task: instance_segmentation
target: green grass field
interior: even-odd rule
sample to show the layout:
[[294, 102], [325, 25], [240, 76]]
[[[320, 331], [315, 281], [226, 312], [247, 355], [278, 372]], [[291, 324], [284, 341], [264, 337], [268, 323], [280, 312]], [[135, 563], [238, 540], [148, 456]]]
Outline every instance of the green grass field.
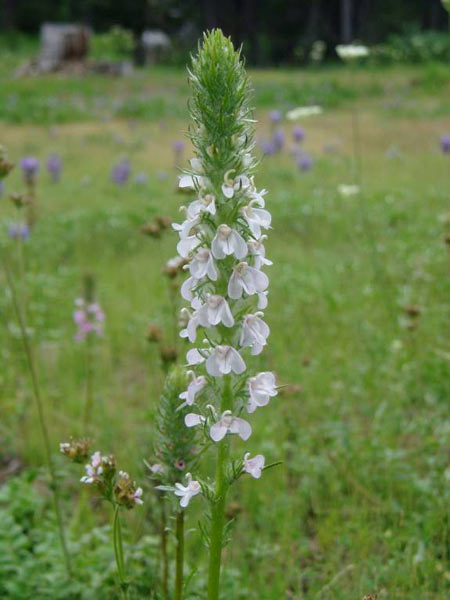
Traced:
[[[366, 594], [378, 594], [379, 600], [444, 600], [450, 596], [449, 250], [443, 238], [450, 231], [450, 155], [440, 153], [439, 135], [450, 132], [450, 67], [253, 72], [258, 138], [269, 135], [268, 110], [318, 102], [324, 114], [301, 122], [307, 134], [303, 145], [315, 161], [310, 172], [299, 172], [291, 155], [291, 123], [282, 123], [288, 142], [281, 154], [263, 159], [257, 175], [257, 185], [268, 189], [267, 203], [274, 216], [267, 252], [274, 262], [267, 319], [272, 331], [268, 350], [255, 362], [276, 372], [280, 382], [290, 384], [266, 410], [255, 414], [250, 449], [284, 462], [257, 481], [241, 481], [233, 490], [232, 507], [237, 514], [232, 543], [226, 549], [224, 600], [361, 600]], [[94, 446], [115, 454], [126, 469], [145, 486], [146, 504], [127, 518], [127, 541], [131, 552], [148, 553], [152, 566], [130, 575], [141, 580], [132, 597], [148, 597], [156, 553], [156, 503], [142, 459], [151, 460], [155, 414], [162, 379], [155, 347], [146, 341], [146, 331], [151, 322], [164, 327], [166, 343], [173, 344], [172, 302], [161, 266], [176, 253], [176, 235], [168, 231], [159, 241], [140, 234], [140, 226], [160, 214], [179, 221], [179, 205], [187, 199], [177, 191], [171, 144], [188, 127], [186, 103], [189, 92], [184, 72], [166, 69], [141, 71], [126, 79], [45, 77], [10, 79], [14, 60], [5, 61], [0, 92], [0, 142], [7, 147], [12, 161], [34, 154], [44, 163], [49, 153], [58, 152], [63, 160], [63, 176], [56, 185], [44, 170], [38, 175], [38, 223], [25, 245], [25, 278], [27, 316], [39, 367], [45, 405], [55, 456], [59, 442], [82, 432], [81, 416], [85, 393], [85, 347], [74, 343], [73, 300], [81, 294], [81, 277], [88, 268], [97, 278], [97, 296], [106, 314], [105, 336], [94, 344]], [[99, 569], [110, 569], [110, 586], [95, 592], [82, 585], [63, 596], [63, 583], [52, 597], [44, 590], [58, 580], [58, 543], [48, 506], [51, 503], [45, 484], [42, 444], [15, 316], [2, 274], [2, 294], [0, 295], [0, 449], [6, 462], [12, 457], [19, 457], [25, 470], [0, 488], [0, 589], [4, 598], [114, 598], [112, 549], [107, 545], [100, 556], [94, 543], [82, 543], [83, 536], [107, 520], [102, 508], [76, 508], [80, 471], [56, 457], [65, 499], [63, 507], [76, 562], [86, 571], [94, 545]], [[43, 556], [36, 549], [35, 586], [15, 569], [24, 553], [25, 515], [35, 528], [53, 532], [53, 555]], [[17, 246], [7, 235], [9, 221], [17, 219], [7, 193], [24, 188], [18, 167], [7, 180], [1, 202], [2, 239], [14, 273], [18, 274]], [[342, 198], [336, 187], [353, 182], [352, 112], [359, 111], [363, 194]], [[196, 533], [188, 535], [187, 565], [198, 570], [192, 581], [192, 598], [203, 597], [205, 552]], [[110, 181], [110, 166], [126, 155], [133, 169], [131, 180], [120, 189]], [[197, 528], [202, 501], [188, 507], [189, 528]], [[422, 309], [416, 320], [408, 316], [404, 307], [416, 305]], [[133, 175], [145, 170], [149, 184], [137, 185]], [[182, 361], [183, 343], [177, 342]]]

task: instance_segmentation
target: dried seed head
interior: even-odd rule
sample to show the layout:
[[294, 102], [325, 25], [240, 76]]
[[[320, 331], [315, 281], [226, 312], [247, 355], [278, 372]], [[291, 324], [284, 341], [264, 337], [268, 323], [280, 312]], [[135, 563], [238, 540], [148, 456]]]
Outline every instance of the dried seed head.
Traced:
[[148, 236], [155, 238], [159, 238], [161, 235], [161, 227], [158, 223], [154, 222], [151, 222], [144, 225], [140, 228], [141, 233]]
[[177, 351], [174, 347], [170, 346], [162, 346], [160, 349], [160, 356], [163, 363], [167, 365], [173, 363], [177, 360], [178, 355]]
[[21, 193], [15, 192], [10, 194], [9, 198], [16, 208], [21, 209], [25, 207], [29, 202], [29, 201], [26, 195]]
[[404, 312], [408, 315], [413, 318], [415, 318], [419, 317], [422, 311], [421, 307], [417, 305], [408, 305], [403, 307]]
[[69, 442], [60, 443], [60, 452], [66, 456], [71, 460], [77, 463], [81, 463], [85, 462], [89, 458], [89, 454], [92, 444], [91, 440], [85, 438], [77, 439], [71, 438]]
[[161, 341], [163, 337], [163, 330], [155, 324], [151, 324], [148, 329], [147, 334], [147, 338], [148, 342], [155, 343], [157, 343]]
[[119, 471], [114, 489], [114, 494], [117, 502], [128, 509], [132, 509], [137, 504], [142, 504], [142, 489], [137, 487], [136, 486], [136, 482], [133, 481], [127, 473], [123, 471]]
[[159, 215], [155, 217], [156, 224], [157, 223], [160, 227], [162, 229], [167, 229], [171, 226], [172, 222], [172, 220], [168, 217]]

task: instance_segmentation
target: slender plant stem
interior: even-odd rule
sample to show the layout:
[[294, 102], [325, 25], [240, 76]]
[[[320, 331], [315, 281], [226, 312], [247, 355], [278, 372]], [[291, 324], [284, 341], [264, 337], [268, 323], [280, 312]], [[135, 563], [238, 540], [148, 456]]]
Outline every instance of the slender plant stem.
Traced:
[[129, 585], [126, 579], [125, 564], [124, 560], [123, 545], [120, 517], [120, 508], [117, 503], [114, 508], [113, 527], [113, 542], [115, 558], [119, 577], [122, 594], [124, 600], [129, 600], [129, 590], [128, 592]]
[[175, 590], [174, 600], [183, 600], [183, 581], [184, 559], [184, 511], [178, 511], [176, 518], [176, 541], [177, 545], [176, 550], [176, 567]]
[[[221, 565], [225, 519], [226, 495], [229, 487], [226, 476], [226, 467], [229, 456], [229, 441], [225, 436], [225, 439], [218, 443], [216, 469], [215, 497], [212, 503], [211, 514], [211, 522], [209, 554], [208, 587], [207, 600], [219, 600]], [[224, 387], [221, 407], [221, 411], [229, 410], [232, 403], [231, 386], [231, 376], [224, 376]]]
[[54, 465], [52, 457], [51, 448], [48, 431], [45, 419], [44, 410], [37, 373], [31, 346], [22, 312], [20, 307], [16, 288], [9, 267], [5, 258], [2, 253], [1, 258], [8, 286], [10, 290], [13, 304], [20, 330], [33, 390], [43, 442], [46, 461], [51, 483], [54, 508], [66, 568], [69, 579], [72, 575], [70, 558], [67, 546], [63, 524], [58, 484]]
[[94, 369], [93, 362], [93, 335], [89, 332], [86, 337], [86, 368], [85, 397], [85, 402], [83, 420], [83, 426], [85, 435], [88, 435], [91, 422], [92, 404], [93, 382]]
[[167, 521], [166, 508], [164, 500], [162, 495], [160, 495], [159, 499], [161, 511], [160, 540], [161, 546], [162, 568], [162, 588], [164, 600], [170, 600], [168, 588], [168, 580], [169, 576], [168, 563], [167, 538]]

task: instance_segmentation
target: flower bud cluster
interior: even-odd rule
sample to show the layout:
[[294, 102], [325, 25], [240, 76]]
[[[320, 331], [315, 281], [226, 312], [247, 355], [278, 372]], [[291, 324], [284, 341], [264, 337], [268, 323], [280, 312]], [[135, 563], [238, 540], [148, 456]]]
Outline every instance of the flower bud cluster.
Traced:
[[[179, 236], [177, 248], [180, 258], [186, 261], [185, 269], [189, 275], [181, 287], [181, 296], [191, 305], [182, 310], [185, 325], [180, 334], [195, 346], [187, 352], [186, 361], [189, 366], [189, 386], [179, 395], [184, 405], [196, 407], [185, 416], [185, 425], [189, 428], [200, 425], [206, 438], [218, 444], [229, 435], [236, 435], [246, 442], [252, 434], [251, 424], [239, 415], [266, 405], [277, 393], [274, 374], [269, 371], [251, 375], [249, 359], [264, 350], [270, 332], [262, 311], [267, 307], [269, 279], [263, 269], [272, 263], [265, 257], [265, 232], [271, 228], [271, 216], [265, 205], [266, 190], [257, 190], [253, 175], [255, 160], [252, 155], [254, 144], [248, 85], [242, 63], [229, 40], [217, 39], [214, 32], [206, 38], [190, 72], [193, 100], [190, 108], [194, 126], [190, 137], [195, 149], [195, 157], [190, 160], [191, 169], [182, 175], [179, 182], [181, 188], [194, 190], [197, 198], [184, 208], [185, 221], [173, 225]], [[192, 496], [200, 492], [200, 483], [189, 477], [187, 487], [178, 484], [176, 494], [181, 496], [181, 506], [186, 506]], [[265, 459], [260, 455], [250, 460], [248, 452], [242, 460], [242, 471], [259, 478]]]
[[[137, 505], [143, 504], [142, 496], [143, 492], [142, 488], [137, 486], [127, 473], [121, 470], [117, 471], [116, 462], [114, 455], [102, 455], [100, 451], [96, 451], [91, 455], [90, 460], [85, 466], [85, 475], [80, 478], [81, 483], [95, 486], [103, 498], [113, 504], [122, 506], [128, 509], [130, 509]], [[85, 439], [75, 440], [71, 439], [70, 442], [64, 442], [60, 444], [60, 451], [71, 460], [78, 463], [84, 462], [88, 457], [88, 453], [91, 445], [90, 441]]]

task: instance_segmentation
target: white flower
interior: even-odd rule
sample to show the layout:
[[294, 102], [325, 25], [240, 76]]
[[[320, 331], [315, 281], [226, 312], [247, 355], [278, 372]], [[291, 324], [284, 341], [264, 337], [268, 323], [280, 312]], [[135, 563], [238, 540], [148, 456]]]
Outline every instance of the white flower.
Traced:
[[361, 188], [357, 185], [351, 184], [341, 184], [339, 185], [338, 186], [338, 190], [339, 194], [343, 197], [349, 197], [358, 194]]
[[196, 217], [201, 213], [206, 212], [212, 215], [216, 215], [216, 210], [215, 199], [214, 195], [210, 194], [206, 194], [206, 195], [197, 200], [193, 201], [188, 207], [187, 212], [188, 218], [192, 219]]
[[164, 473], [164, 466], [159, 463], [154, 463], [153, 465], [149, 466], [150, 471], [154, 474]]
[[191, 406], [195, 401], [197, 394], [199, 394], [206, 384], [207, 382], [206, 377], [202, 376], [196, 377], [195, 373], [189, 369], [188, 374], [191, 378], [191, 382], [189, 383], [186, 391], [179, 394], [179, 398], [185, 401], [185, 405]]
[[214, 424], [210, 429], [210, 436], [213, 441], [218, 442], [222, 440], [227, 433], [234, 434], [238, 434], [241, 439], [245, 441], [249, 438], [252, 432], [251, 425], [246, 421], [238, 417], [234, 417], [230, 411], [225, 411], [222, 415], [219, 421]]
[[251, 353], [254, 355], [260, 354], [266, 344], [266, 340], [270, 333], [270, 330], [268, 326], [260, 317], [264, 313], [257, 313], [253, 314], [248, 314], [244, 316], [240, 340], [240, 346], [248, 346], [252, 348]]
[[259, 240], [249, 240], [248, 243], [249, 254], [254, 257], [254, 268], [259, 269], [265, 265], [271, 265], [274, 263], [265, 257], [265, 248], [263, 243], [267, 236], [263, 235]]
[[178, 252], [183, 258], [187, 258], [192, 251], [200, 244], [200, 241], [195, 234], [182, 239], [178, 242], [177, 247]]
[[180, 337], [185, 338], [187, 337], [192, 344], [196, 338], [196, 332], [197, 328], [200, 324], [198, 317], [195, 312], [193, 316], [186, 308], [182, 308], [180, 313], [184, 321], [187, 317], [187, 324], [185, 328], [180, 331]]
[[235, 170], [230, 170], [225, 173], [224, 180], [222, 187], [222, 192], [226, 198], [231, 199], [236, 191], [241, 191], [241, 190], [245, 192], [250, 185], [250, 181], [248, 177], [244, 175], [240, 175], [234, 178], [229, 177]]
[[199, 280], [207, 275], [211, 281], [216, 281], [218, 277], [217, 270], [215, 266], [213, 257], [208, 247], [200, 247], [194, 255], [189, 265], [189, 269], [192, 276]]
[[59, 446], [60, 452], [64, 454], [66, 453], [66, 451], [70, 449], [71, 445], [70, 443], [64, 442], [65, 443], [60, 443]]
[[187, 413], [185, 417], [185, 423], [186, 427], [193, 427], [202, 424], [206, 422], [206, 418], [203, 416], [196, 413]]
[[323, 109], [319, 106], [315, 105], [311, 106], [298, 107], [287, 112], [286, 117], [290, 120], [295, 120], [312, 116], [318, 115], [323, 113]]
[[143, 493], [143, 491], [141, 487], [138, 487], [135, 491], [132, 497], [136, 505], [142, 505], [143, 503], [142, 497]]
[[244, 456], [243, 467], [243, 471], [249, 474], [256, 479], [260, 478], [265, 465], [265, 457], [262, 455], [256, 455], [252, 458], [249, 458], [251, 453], [246, 453]]
[[198, 481], [192, 479], [190, 472], [186, 476], [189, 485], [185, 486], [179, 483], [174, 484], [176, 488], [174, 492], [176, 496], [181, 497], [180, 506], [183, 508], [187, 507], [191, 499], [191, 498], [195, 496], [201, 492], [201, 487]]
[[198, 178], [190, 175], [183, 175], [179, 176], [179, 188], [185, 190], [194, 190], [198, 184]]
[[246, 242], [240, 234], [225, 224], [222, 224], [218, 227], [216, 235], [213, 240], [211, 246], [212, 255], [217, 259], [222, 259], [230, 255], [234, 255], [236, 259], [240, 260], [246, 256], [248, 251]]
[[217, 324], [222, 323], [227, 327], [232, 327], [234, 324], [234, 319], [228, 303], [226, 299], [219, 295], [208, 294], [206, 298], [206, 303], [200, 308], [196, 312], [200, 321], [200, 324], [205, 327], [219, 325]]
[[243, 291], [250, 296], [259, 292], [263, 292], [267, 289], [269, 282], [267, 275], [255, 268], [250, 266], [245, 262], [241, 262], [234, 268], [228, 284], [228, 296], [233, 299], [241, 299]]
[[258, 301], [257, 305], [258, 309], [263, 310], [268, 307], [268, 291], [263, 291], [265, 292], [257, 292]]
[[186, 357], [187, 364], [191, 366], [203, 363], [205, 361], [205, 357], [196, 349], [195, 348], [191, 349], [187, 352]]
[[188, 277], [183, 283], [181, 287], [181, 294], [184, 299], [192, 303], [194, 299], [193, 293], [192, 290], [198, 285], [199, 281], [194, 277]]
[[200, 159], [196, 157], [193, 158], [189, 160], [192, 168], [194, 172], [198, 174], [202, 174], [203, 172], [203, 167], [202, 163]]
[[186, 219], [182, 224], [176, 223], [172, 223], [172, 228], [179, 233], [180, 239], [186, 239], [189, 235], [194, 227], [200, 222], [200, 218], [197, 216], [195, 217]]
[[369, 55], [369, 50], [366, 46], [353, 44], [348, 45], [336, 45], [336, 51], [339, 57], [343, 60], [351, 60], [359, 58], [366, 57]]
[[276, 391], [275, 375], [271, 372], [262, 372], [248, 380], [248, 385], [249, 397], [247, 406], [247, 410], [249, 413], [253, 413], [257, 407], [261, 407], [267, 405], [272, 397], [276, 396], [278, 392]]
[[91, 462], [85, 466], [86, 475], [79, 480], [83, 483], [91, 484], [98, 480], [100, 475], [103, 473], [101, 452], [97, 451], [91, 456]]
[[213, 350], [206, 360], [206, 369], [209, 375], [216, 377], [220, 377], [234, 371], [235, 374], [240, 374], [244, 372], [246, 368], [245, 362], [243, 360], [238, 351], [231, 346], [225, 345], [218, 345]]
[[261, 227], [266, 229], [270, 228], [271, 222], [271, 217], [270, 213], [266, 210], [262, 208], [254, 208], [252, 202], [247, 206], [242, 208], [241, 211], [244, 217], [247, 221], [251, 232], [258, 239], [261, 235]]

